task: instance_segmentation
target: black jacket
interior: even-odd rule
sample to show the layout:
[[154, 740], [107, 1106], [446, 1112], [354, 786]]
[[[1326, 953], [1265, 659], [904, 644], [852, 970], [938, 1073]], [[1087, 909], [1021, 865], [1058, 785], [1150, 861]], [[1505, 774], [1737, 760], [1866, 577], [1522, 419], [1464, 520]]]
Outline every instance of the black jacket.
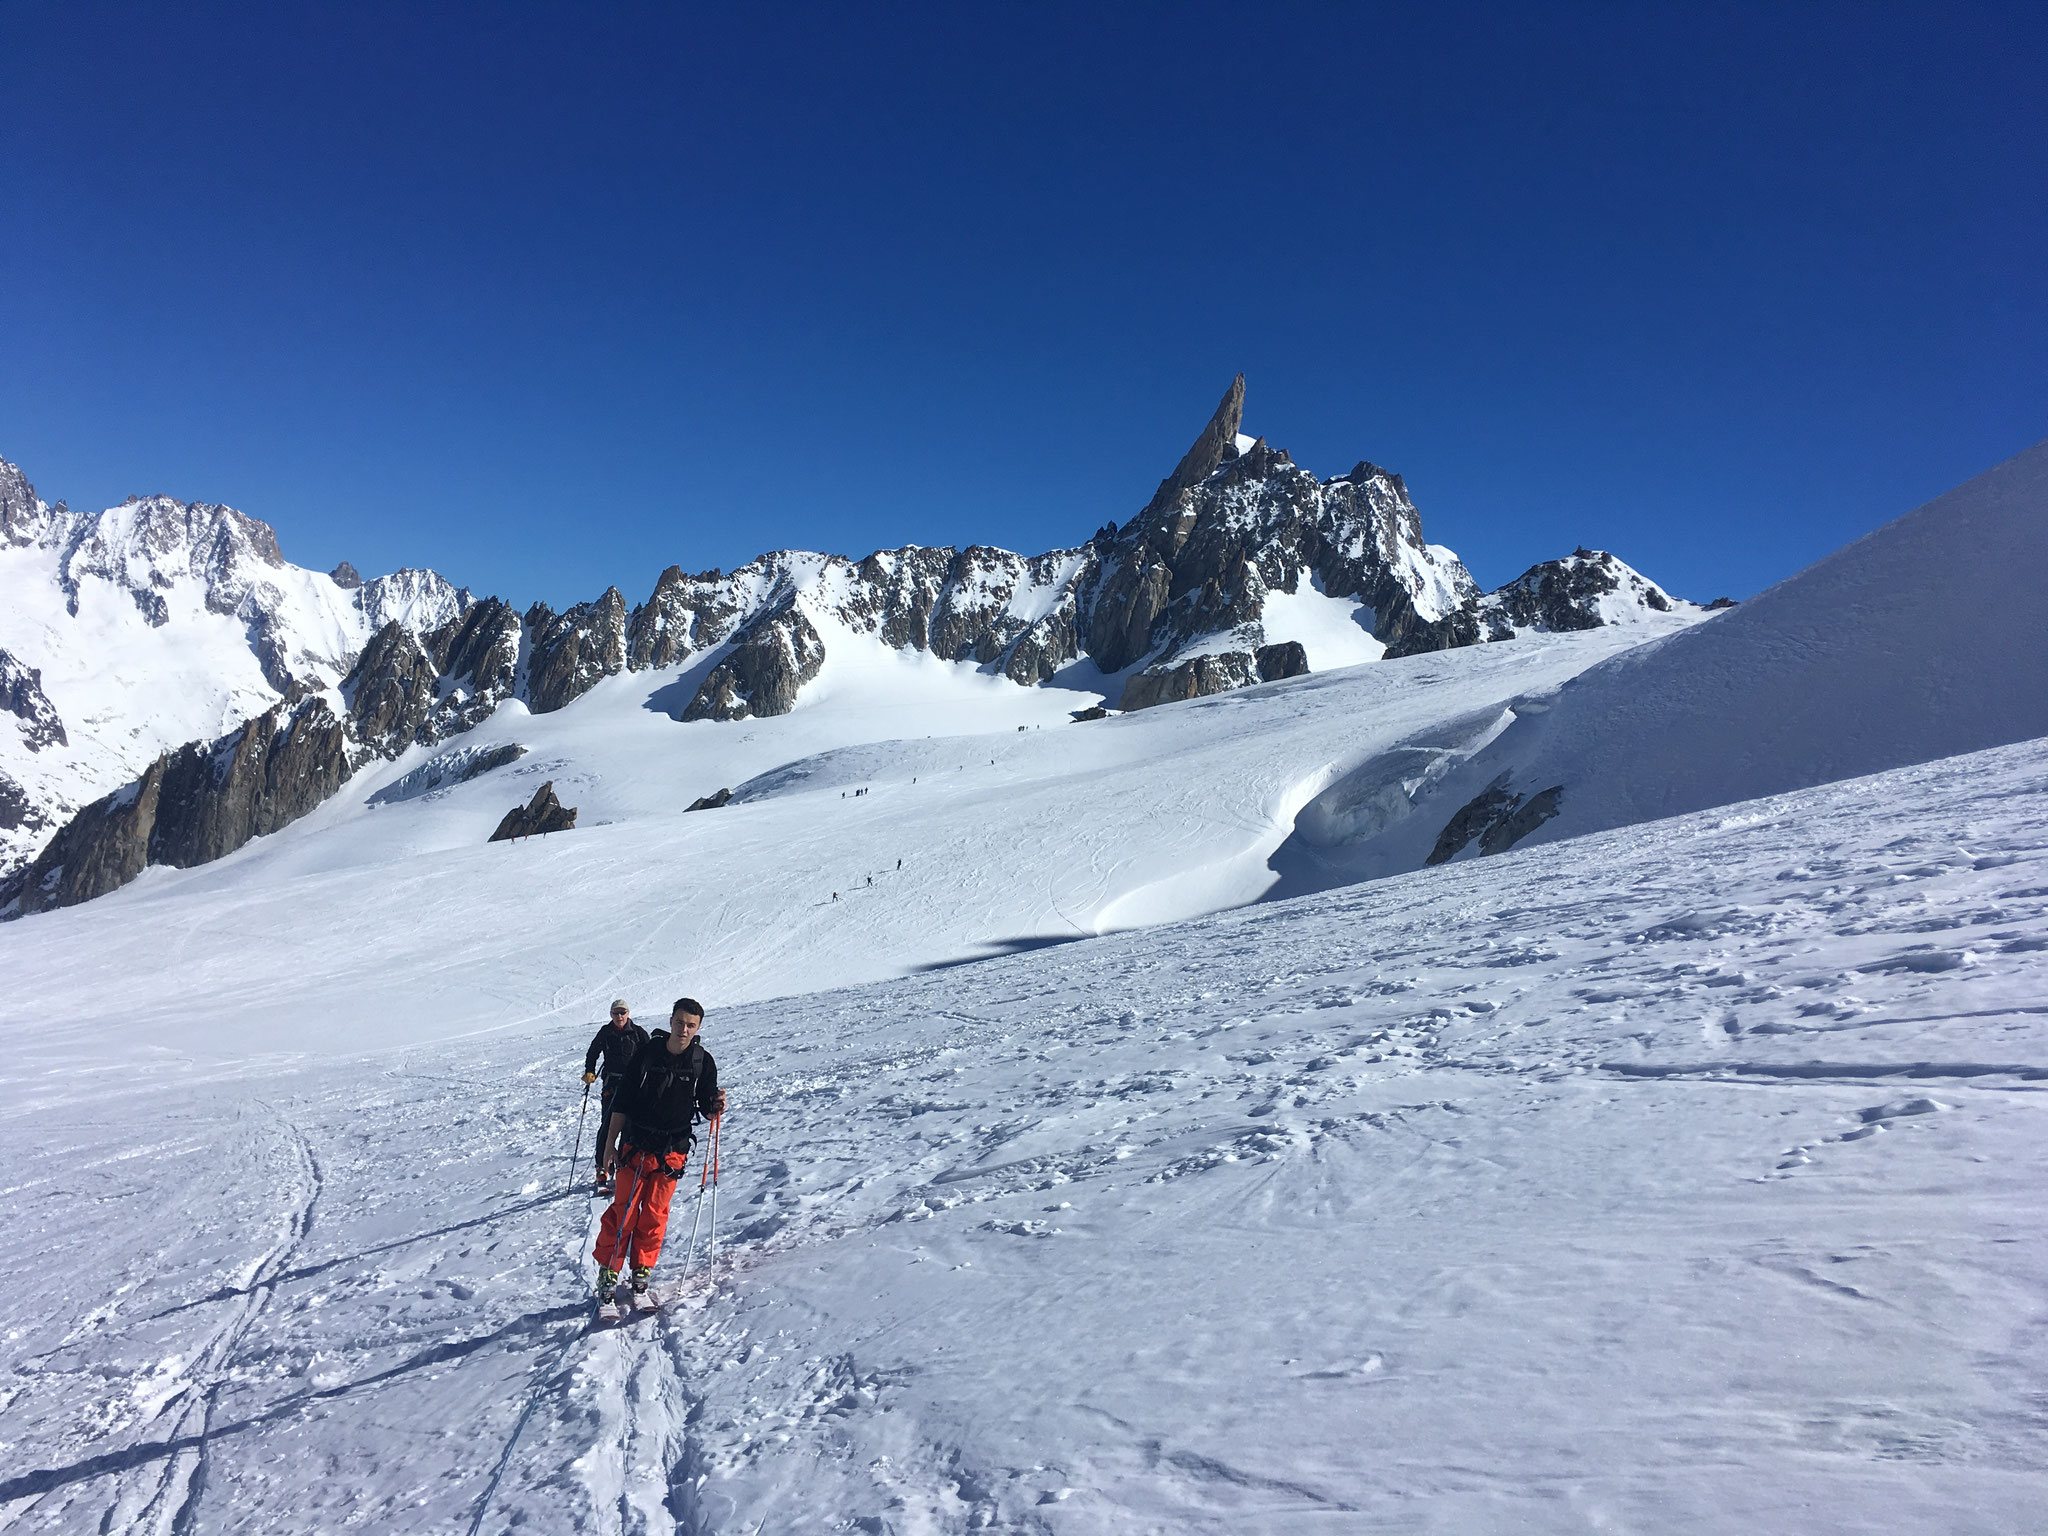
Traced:
[[600, 1028], [586, 1052], [585, 1072], [597, 1071], [600, 1056], [603, 1060], [602, 1075], [608, 1080], [623, 1072], [649, 1039], [648, 1031], [630, 1019], [624, 1030], [616, 1028], [608, 1022]]
[[711, 1054], [697, 1040], [678, 1055], [667, 1051], [668, 1031], [656, 1031], [626, 1070], [615, 1091], [613, 1111], [626, 1117], [623, 1141], [637, 1150], [660, 1153], [689, 1146], [694, 1141], [690, 1127], [696, 1117], [710, 1118], [715, 1111], [718, 1097], [717, 1067]]

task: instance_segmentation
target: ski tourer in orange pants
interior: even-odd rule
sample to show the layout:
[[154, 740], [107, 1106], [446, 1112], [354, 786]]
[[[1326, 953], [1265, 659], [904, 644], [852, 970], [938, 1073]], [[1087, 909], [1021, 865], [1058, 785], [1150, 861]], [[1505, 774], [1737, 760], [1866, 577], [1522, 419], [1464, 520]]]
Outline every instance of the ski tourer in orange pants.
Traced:
[[628, 1150], [629, 1155], [618, 1164], [613, 1200], [603, 1216], [593, 1255], [601, 1270], [617, 1273], [630, 1267], [640, 1271], [651, 1270], [658, 1260], [664, 1240], [674, 1189], [687, 1160], [683, 1152], [660, 1155]]
[[648, 1278], [660, 1254], [677, 1176], [684, 1170], [697, 1118], [709, 1120], [723, 1112], [727, 1097], [718, 1084], [716, 1063], [698, 1038], [703, 1022], [702, 1006], [688, 997], [675, 1001], [668, 1030], [655, 1032], [620, 1077], [601, 1148], [600, 1167], [618, 1171], [612, 1201], [602, 1220], [593, 1256], [599, 1266], [598, 1291], [602, 1307], [614, 1304], [620, 1272], [630, 1262], [636, 1307], [648, 1295]]

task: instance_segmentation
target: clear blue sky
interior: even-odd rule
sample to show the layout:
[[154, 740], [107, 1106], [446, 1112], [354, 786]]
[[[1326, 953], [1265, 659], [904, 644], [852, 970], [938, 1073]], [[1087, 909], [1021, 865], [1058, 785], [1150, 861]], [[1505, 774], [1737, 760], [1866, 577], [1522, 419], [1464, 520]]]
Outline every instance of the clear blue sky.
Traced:
[[732, 566], [763, 550], [981, 541], [1031, 551], [1074, 542], [1141, 507], [1238, 370], [1248, 374], [1248, 424], [1325, 477], [1365, 457], [1405, 473], [1431, 539], [1454, 546], [1487, 586], [1581, 543], [1608, 547], [1686, 596], [1746, 595], [2048, 433], [2048, 5], [1263, 5], [115, 5], [0, 3], [0, 447], [46, 494], [92, 509], [150, 490], [228, 502], [274, 523], [299, 564], [431, 565], [482, 590], [563, 605], [615, 583], [639, 601], [665, 564]]

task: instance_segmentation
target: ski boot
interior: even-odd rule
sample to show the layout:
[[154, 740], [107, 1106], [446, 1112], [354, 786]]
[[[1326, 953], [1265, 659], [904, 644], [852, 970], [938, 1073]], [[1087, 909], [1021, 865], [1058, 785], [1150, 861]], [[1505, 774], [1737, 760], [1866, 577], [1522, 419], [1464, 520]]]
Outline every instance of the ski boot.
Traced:
[[600, 1266], [598, 1273], [597, 1286], [598, 1316], [601, 1321], [616, 1321], [620, 1316], [618, 1285], [620, 1276], [617, 1270]]
[[659, 1305], [658, 1299], [653, 1292], [650, 1285], [652, 1270], [650, 1266], [635, 1265], [632, 1269], [630, 1287], [633, 1306], [637, 1310], [655, 1310]]

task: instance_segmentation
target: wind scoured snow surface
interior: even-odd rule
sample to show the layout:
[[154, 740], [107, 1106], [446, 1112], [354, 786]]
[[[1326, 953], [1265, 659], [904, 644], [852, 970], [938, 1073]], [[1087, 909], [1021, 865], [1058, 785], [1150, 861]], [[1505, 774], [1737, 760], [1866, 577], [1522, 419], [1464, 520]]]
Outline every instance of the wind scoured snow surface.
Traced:
[[1529, 839], [1551, 841], [2048, 734], [2048, 444], [2044, 442], [1876, 531], [1728, 613], [1595, 666], [1554, 693], [1517, 702], [1513, 724], [1401, 818], [1350, 846], [1317, 849], [1329, 879], [1359, 878], [1420, 866], [1451, 815], [1497, 780], [1524, 798], [1561, 786], [1560, 810]]
[[[319, 982], [275, 1000], [266, 1052], [223, 1051], [174, 1006], [99, 1008], [89, 969], [68, 1009], [7, 1007], [1, 1529], [25, 1531], [1240, 1532], [1314, 1530], [2012, 1533], [2048, 1500], [2041, 1091], [2048, 1077], [2048, 743], [2035, 742], [1412, 876], [785, 1001], [715, 1009], [706, 1033], [732, 1089], [715, 1260], [680, 1281], [695, 1179], [676, 1203], [664, 1314], [587, 1333], [591, 1203], [565, 1193], [590, 1014], [507, 976], [499, 1007], [531, 1007], [535, 1022], [461, 1038], [474, 1013], [421, 977], [410, 1048], [358, 1053], [380, 1022]], [[197, 892], [146, 917], [171, 937], [165, 972], [204, 971], [230, 997], [249, 958], [219, 937]], [[348, 887], [301, 882], [297, 953], [319, 970]], [[640, 997], [663, 970], [642, 933], [612, 938], [619, 988]], [[419, 885], [391, 893], [389, 922], [459, 932]]]

